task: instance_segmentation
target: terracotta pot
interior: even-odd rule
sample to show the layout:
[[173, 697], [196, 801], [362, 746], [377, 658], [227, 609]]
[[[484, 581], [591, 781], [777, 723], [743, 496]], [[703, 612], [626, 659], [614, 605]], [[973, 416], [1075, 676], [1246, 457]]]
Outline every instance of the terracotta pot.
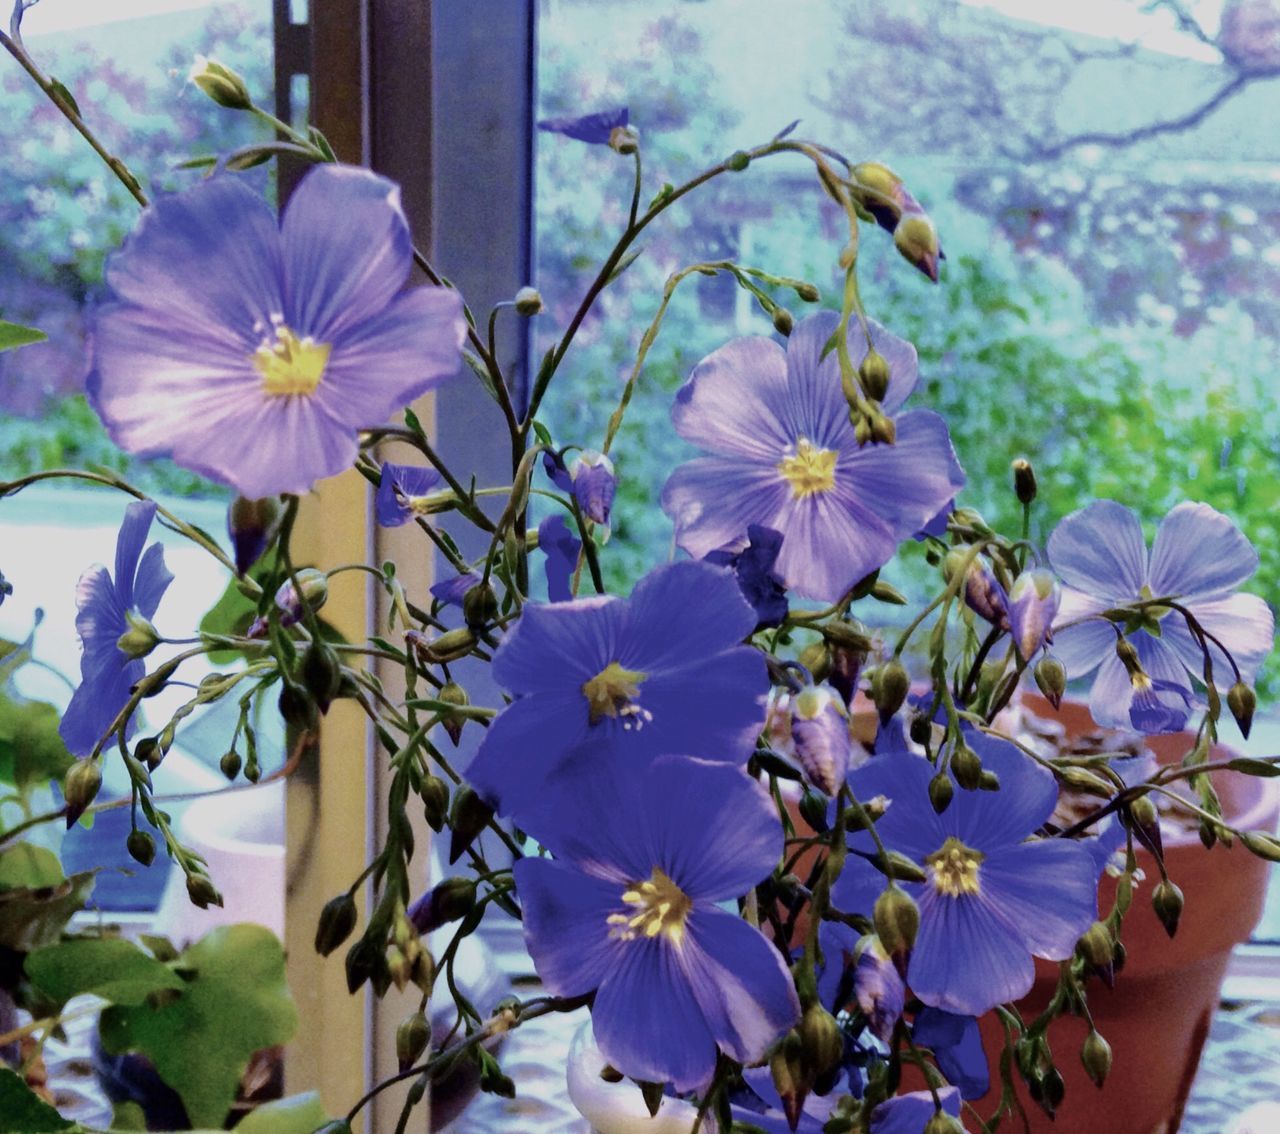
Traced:
[[[1067, 1016], [1052, 1023], [1047, 1035], [1066, 1086], [1065, 1099], [1052, 1122], [1017, 1084], [1034, 1133], [1089, 1130], [1089, 1134], [1174, 1134], [1178, 1129], [1233, 948], [1249, 939], [1261, 916], [1271, 865], [1239, 847], [1205, 850], [1194, 830], [1164, 841], [1166, 868], [1185, 896], [1185, 911], [1176, 936], [1170, 940], [1150, 907], [1150, 891], [1159, 877], [1153, 858], [1144, 850], [1138, 850], [1139, 865], [1147, 877], [1137, 888], [1122, 931], [1127, 961], [1112, 990], [1096, 977], [1085, 986], [1094, 1022], [1113, 1049], [1113, 1069], [1102, 1091], [1089, 1081], [1078, 1055], [1088, 1030], [1085, 1021]], [[1227, 819], [1241, 829], [1275, 830], [1280, 804], [1273, 782], [1230, 772], [1213, 776]], [[1004, 1033], [994, 1013], [982, 1020], [983, 1037], [991, 1062], [992, 1092], [975, 1104], [980, 1114], [989, 1114], [1000, 1100], [998, 1064]], [[1039, 698], [1028, 698], [1028, 707], [1037, 715], [1061, 721], [1072, 736], [1095, 728], [1084, 704], [1064, 703], [1059, 714]], [[1032, 991], [1019, 1006], [1025, 1019], [1039, 1012], [1050, 999], [1057, 982], [1057, 964], [1037, 960], [1037, 979]], [[1178, 763], [1193, 742], [1187, 733], [1149, 738], [1149, 745], [1162, 763]], [[1105, 875], [1099, 889], [1099, 911], [1110, 910], [1116, 881]], [[1231, 752], [1219, 745], [1212, 758], [1225, 759]]]

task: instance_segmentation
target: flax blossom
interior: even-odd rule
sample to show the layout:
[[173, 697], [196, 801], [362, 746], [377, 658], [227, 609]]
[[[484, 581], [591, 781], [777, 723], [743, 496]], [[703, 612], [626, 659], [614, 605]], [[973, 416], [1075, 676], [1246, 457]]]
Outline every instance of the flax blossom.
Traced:
[[[675, 523], [678, 544], [698, 559], [717, 549], [747, 547], [749, 528], [755, 523], [779, 532], [783, 539], [775, 570], [788, 587], [810, 598], [836, 602], [856, 582], [891, 559], [899, 543], [924, 527], [950, 502], [965, 481], [942, 419], [929, 411], [916, 410], [895, 416], [896, 443], [859, 445], [850, 424], [835, 352], [821, 356], [839, 321], [833, 313], [822, 313], [796, 323], [785, 350], [771, 339], [757, 337], [734, 340], [701, 361], [677, 396], [672, 416], [678, 434], [712, 454], [677, 467], [664, 488], [661, 505]], [[891, 377], [882, 405], [885, 414], [896, 415], [918, 380], [915, 348], [872, 322], [873, 344], [889, 363]], [[866, 354], [866, 342], [859, 329], [850, 328], [849, 345], [855, 364]]]
[[152, 204], [106, 270], [110, 297], [94, 318], [87, 393], [117, 445], [136, 456], [166, 455], [182, 466], [228, 484], [248, 498], [306, 492], [318, 480], [345, 470], [356, 457], [358, 428], [376, 425], [458, 370], [465, 327], [460, 296], [447, 288], [423, 287], [401, 292], [412, 265], [412, 243], [395, 184], [364, 169], [326, 164], [313, 169], [294, 191], [279, 226], [268, 203], [231, 175], [217, 176]]
[[[1141, 662], [1141, 672], [1130, 674], [1116, 654], [1116, 632], [1111, 622], [1089, 615], [1158, 597], [1175, 598], [1232, 656], [1246, 682], [1251, 681], [1274, 644], [1274, 616], [1264, 599], [1236, 591], [1256, 570], [1258, 553], [1230, 519], [1206, 504], [1185, 502], [1172, 509], [1161, 522], [1149, 554], [1138, 518], [1129, 508], [1112, 501], [1097, 501], [1063, 519], [1049, 538], [1047, 551], [1053, 567], [1065, 583], [1054, 633], [1054, 652], [1073, 678], [1097, 670], [1089, 701], [1094, 721], [1105, 727], [1132, 727], [1151, 733], [1182, 729], [1189, 715], [1193, 675], [1199, 679], [1205, 666], [1202, 650], [1182, 614], [1169, 607], [1150, 607], [1125, 631]], [[1215, 682], [1227, 687], [1235, 680], [1231, 666], [1219, 645], [1210, 643]]]
[[526, 818], [528, 832], [555, 854], [555, 861], [527, 856], [514, 865], [526, 942], [541, 980], [553, 994], [572, 997], [595, 991], [592, 1019], [596, 1043], [609, 1063], [624, 1074], [642, 1081], [671, 1082], [679, 1092], [706, 1086], [715, 1070], [717, 1047], [736, 1060], [752, 1063], [799, 1017], [797, 996], [782, 955], [759, 931], [717, 904], [743, 896], [775, 868], [784, 846], [781, 824], [765, 790], [737, 769], [677, 756], [663, 756], [651, 765], [566, 772], [548, 782], [539, 805]]

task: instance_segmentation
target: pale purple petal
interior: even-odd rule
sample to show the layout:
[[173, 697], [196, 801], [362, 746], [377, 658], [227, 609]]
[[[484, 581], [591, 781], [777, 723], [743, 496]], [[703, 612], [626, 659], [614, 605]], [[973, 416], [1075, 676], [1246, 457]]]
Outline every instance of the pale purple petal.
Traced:
[[[1247, 682], [1252, 680], [1274, 645], [1274, 613], [1264, 600], [1253, 594], [1235, 594], [1230, 596], [1198, 600], [1189, 607], [1204, 630], [1222, 642], [1231, 653]], [[1172, 611], [1160, 621], [1161, 637], [1197, 679], [1203, 678], [1203, 654], [1180, 612]], [[1221, 649], [1211, 642], [1210, 649], [1213, 659], [1215, 684], [1225, 688], [1234, 682], [1234, 674]]]
[[[784, 421], [788, 440], [793, 443], [803, 438], [818, 448], [838, 448], [842, 439], [851, 435], [848, 419], [849, 407], [843, 393], [837, 355], [834, 348], [819, 362], [822, 350], [832, 336], [839, 321], [835, 312], [821, 312], [797, 322], [787, 342], [787, 375], [788, 387]], [[850, 330], [849, 337], [853, 351], [865, 353], [865, 343], [860, 334]]]
[[775, 569], [787, 587], [803, 596], [826, 602], [837, 602], [853, 585], [889, 560], [900, 543], [891, 525], [868, 506], [860, 492], [856, 497], [837, 480], [836, 491], [789, 499], [780, 513], [766, 522], [786, 533]]
[[[1052, 639], [1052, 652], [1062, 663], [1070, 678], [1083, 677], [1114, 652], [1116, 637], [1112, 624], [1102, 619], [1091, 619], [1087, 617], [1109, 608], [1111, 604], [1106, 600], [1066, 587], [1063, 591]], [[1065, 625], [1079, 619], [1089, 619], [1072, 626]]]
[[791, 490], [776, 468], [782, 456], [780, 452], [769, 464], [721, 457], [696, 458], [677, 467], [664, 484], [660, 505], [675, 524], [677, 544], [697, 560], [723, 547], [740, 551], [748, 542], [747, 529], [754, 523], [778, 530], [779, 518], [791, 501]]
[[1072, 955], [1077, 941], [1097, 917], [1097, 875], [1093, 859], [1085, 847], [1069, 840], [1048, 839], [1007, 847], [990, 853], [978, 869], [982, 895], [1021, 936], [1026, 948], [1036, 956], [1059, 961]]
[[1132, 728], [1129, 713], [1133, 692], [1130, 678], [1122, 663], [1113, 650], [1101, 663], [1090, 691], [1089, 702], [1090, 715], [1099, 726], [1127, 730]]
[[78, 580], [75, 599], [77, 610], [75, 625], [83, 647], [82, 670], [87, 673], [105, 663], [116, 664], [123, 656], [117, 647], [118, 638], [127, 630], [126, 610], [106, 568], [99, 564], [86, 569]]
[[126, 609], [135, 606], [133, 597], [134, 581], [145, 540], [157, 510], [156, 502], [149, 500], [135, 500], [128, 505], [118, 534], [116, 548], [114, 582], [120, 605]]
[[1138, 598], [1147, 575], [1147, 553], [1144, 535], [1136, 515], [1128, 508], [1113, 501], [1096, 501], [1064, 518], [1050, 535], [1047, 547], [1049, 558], [1054, 569], [1068, 586], [1117, 603], [1128, 603]]
[[1184, 502], [1173, 508], [1161, 522], [1152, 546], [1149, 581], [1154, 595], [1211, 596], [1236, 589], [1252, 575], [1258, 564], [1258, 554], [1249, 541], [1230, 519], [1207, 504]]
[[[870, 1134], [922, 1134], [935, 1111], [932, 1093], [926, 1090], [895, 1095], [875, 1107], [871, 1114]], [[945, 1087], [937, 1093], [944, 1112], [955, 1117], [960, 1116], [961, 1102], [959, 1091], [954, 1087]]]
[[146, 619], [152, 619], [164, 594], [174, 577], [165, 564], [163, 547], [159, 542], [155, 542], [146, 549], [137, 570], [134, 588], [134, 604], [139, 613]]
[[573, 867], [545, 859], [523, 858], [513, 865], [523, 913], [522, 929], [539, 978], [552, 995], [576, 997], [597, 988], [618, 960], [618, 950], [622, 943], [609, 937], [607, 917], [621, 906], [618, 883], [588, 876]]

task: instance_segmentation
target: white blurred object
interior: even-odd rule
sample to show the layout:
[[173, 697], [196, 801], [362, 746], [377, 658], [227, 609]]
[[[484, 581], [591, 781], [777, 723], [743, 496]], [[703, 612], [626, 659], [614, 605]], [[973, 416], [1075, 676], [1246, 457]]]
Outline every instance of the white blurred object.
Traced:
[[1239, 1117], [1226, 1134], [1276, 1134], [1280, 1129], [1280, 1102], [1262, 1102], [1251, 1107]]
[[696, 1117], [696, 1109], [684, 1101], [667, 1096], [661, 1100], [657, 1114], [651, 1118], [639, 1090], [628, 1080], [609, 1082], [601, 1078], [600, 1073], [606, 1064], [592, 1037], [592, 1026], [588, 1019], [575, 1035], [570, 1048], [566, 1071], [568, 1093], [573, 1104], [600, 1134], [688, 1134]]
[[217, 926], [251, 921], [267, 927], [279, 936], [283, 936], [285, 896], [284, 783], [280, 781], [262, 786], [210, 795], [189, 805], [179, 821], [175, 832], [180, 841], [207, 859], [209, 875], [224, 897], [224, 907], [196, 908], [189, 900], [183, 871], [174, 865], [156, 916], [155, 932], [169, 936], [178, 945], [198, 938]]

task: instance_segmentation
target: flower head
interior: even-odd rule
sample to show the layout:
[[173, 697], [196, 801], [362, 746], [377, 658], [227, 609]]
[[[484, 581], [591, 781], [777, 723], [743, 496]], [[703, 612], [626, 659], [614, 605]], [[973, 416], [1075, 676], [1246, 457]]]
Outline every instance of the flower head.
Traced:
[[656, 756], [676, 751], [724, 763], [745, 764], [759, 727], [768, 680], [761, 654], [740, 644], [756, 621], [730, 573], [706, 564], [686, 561], [660, 567], [641, 580], [628, 600], [603, 596], [546, 604], [529, 603], [493, 658], [493, 677], [517, 698], [492, 723], [467, 774], [475, 789], [503, 812], [517, 814], [537, 800], [549, 775], [572, 758], [575, 766], [608, 760], [648, 763]]
[[935, 1060], [950, 1084], [958, 1088], [963, 1099], [977, 1099], [985, 1096], [990, 1088], [990, 1072], [976, 1017], [953, 1014], [938, 1008], [926, 1006], [916, 1013], [912, 1028], [912, 1037], [916, 1045], [932, 1049]]
[[[812, 598], [835, 602], [862, 578], [889, 560], [900, 542], [922, 528], [951, 500], [964, 480], [943, 421], [930, 411], [916, 410], [895, 417], [896, 443], [858, 445], [842, 390], [836, 352], [823, 353], [839, 322], [832, 312], [798, 321], [784, 349], [769, 338], [736, 339], [704, 359], [678, 394], [672, 417], [678, 434], [713, 454], [677, 467], [665, 485], [661, 505], [675, 523], [677, 543], [696, 558], [720, 548], [743, 548], [752, 523], [769, 527], [784, 537], [775, 570], [787, 587]], [[915, 349], [873, 322], [870, 329], [875, 348], [890, 364], [890, 381], [881, 406], [885, 414], [896, 414], [917, 382]], [[866, 338], [851, 328], [848, 345], [856, 366], [867, 350]]]
[[633, 1079], [672, 1083], [679, 1092], [705, 1086], [714, 1072], [717, 1047], [741, 1062], [754, 1062], [799, 1016], [798, 1000], [782, 954], [757, 930], [717, 904], [744, 895], [774, 869], [782, 852], [782, 827], [766, 791], [736, 768], [666, 755], [646, 769], [635, 765], [555, 776], [524, 821], [530, 833], [553, 852], [556, 861], [524, 857], [513, 867], [523, 908], [525, 939], [541, 980], [554, 995], [575, 996], [596, 991], [592, 1016], [596, 1043], [611, 1065]]
[[614, 145], [617, 137], [630, 131], [628, 107], [619, 107], [578, 117], [558, 117], [539, 121], [537, 125], [540, 130], [559, 134], [591, 144]]
[[412, 264], [412, 244], [396, 185], [366, 170], [336, 164], [314, 167], [293, 193], [279, 226], [268, 203], [233, 176], [218, 176], [152, 204], [106, 270], [110, 299], [99, 308], [93, 326], [87, 393], [113, 439], [124, 450], [140, 456], [167, 455], [182, 466], [232, 486], [249, 498], [308, 491], [317, 480], [344, 471], [356, 457], [358, 428], [380, 424], [411, 400], [458, 371], [465, 326], [460, 296], [447, 288], [423, 287], [402, 291]]
[[1008, 616], [1015, 645], [1024, 661], [1029, 661], [1041, 647], [1051, 640], [1051, 625], [1060, 605], [1061, 589], [1056, 578], [1046, 569], [1023, 571], [1014, 581], [1008, 595]]
[[[1236, 592], [1257, 567], [1258, 553], [1229, 518], [1204, 503], [1177, 504], [1162, 520], [1149, 554], [1139, 521], [1131, 509], [1112, 501], [1097, 501], [1063, 519], [1048, 539], [1048, 554], [1054, 569], [1065, 583], [1054, 632], [1054, 652], [1073, 678], [1097, 670], [1090, 697], [1090, 711], [1099, 726], [1132, 727], [1148, 733], [1182, 729], [1190, 713], [1192, 678], [1204, 674], [1204, 652], [1182, 613], [1150, 601], [1168, 597], [1187, 609], [1207, 635], [1215, 680], [1229, 686], [1234, 677], [1225, 649], [1249, 682], [1274, 645], [1274, 614], [1260, 597]], [[1127, 664], [1117, 652], [1113, 623], [1090, 615], [1136, 603], [1144, 606], [1125, 630], [1139, 665]]]
[[428, 467], [400, 465], [387, 462], [382, 465], [381, 477], [375, 499], [376, 522], [384, 526], [400, 526], [416, 516], [430, 514], [434, 503], [428, 493], [440, 483], [441, 476], [437, 470]]
[[568, 467], [573, 494], [585, 516], [596, 524], [609, 525], [611, 510], [617, 487], [617, 479], [613, 464], [609, 457], [598, 452], [588, 450], [582, 452]]
[[[923, 1003], [962, 1015], [980, 1015], [996, 1004], [1022, 997], [1034, 980], [1033, 955], [1058, 960], [1071, 956], [1078, 938], [1096, 917], [1096, 871], [1089, 851], [1074, 841], [1051, 839], [1025, 841], [1052, 813], [1058, 796], [1055, 779], [1008, 742], [970, 732], [965, 739], [1000, 780], [1000, 792], [954, 790], [950, 805], [939, 816], [929, 800], [929, 782], [936, 772], [929, 760], [903, 751], [879, 755], [849, 776], [854, 796], [864, 800], [883, 795], [888, 805], [876, 828], [887, 847], [905, 854], [926, 869], [926, 882], [903, 885], [919, 905], [920, 925], [907, 973], [907, 983]], [[868, 866], [851, 855], [831, 894], [836, 907], [850, 913], [870, 913]]]
[[[59, 733], [70, 752], [76, 755], [89, 754], [130, 699], [131, 689], [145, 674], [145, 662], [122, 649], [120, 643], [137, 625], [137, 619], [150, 621], [173, 577], [165, 565], [162, 545], [158, 541], [142, 550], [158, 505], [143, 499], [129, 504], [117, 540], [114, 578], [102, 564], [91, 567], [79, 578], [76, 597], [76, 628], [82, 643], [81, 680], [60, 723]], [[132, 717], [126, 726], [126, 738], [131, 735], [135, 726]]]

